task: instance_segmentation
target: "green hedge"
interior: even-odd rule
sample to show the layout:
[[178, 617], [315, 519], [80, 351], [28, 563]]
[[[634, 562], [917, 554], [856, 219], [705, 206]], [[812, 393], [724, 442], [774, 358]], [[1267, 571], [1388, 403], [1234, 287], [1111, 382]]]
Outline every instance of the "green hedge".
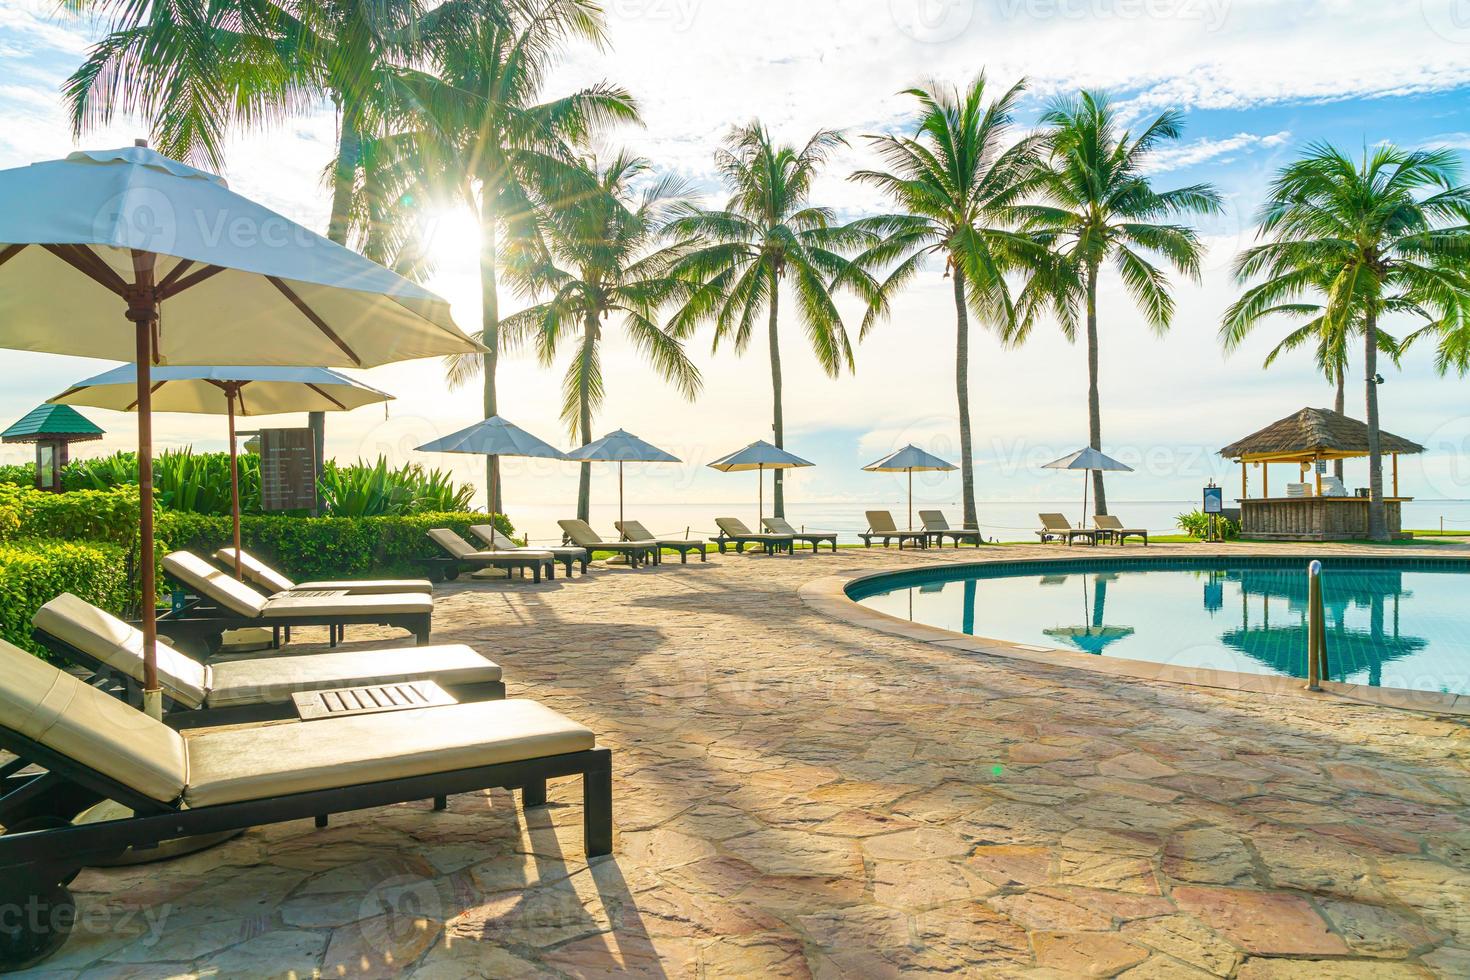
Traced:
[[99, 541], [127, 547], [136, 542], [139, 518], [139, 496], [137, 485], [104, 490], [52, 493], [0, 483], [0, 540], [30, 538], [54, 541], [62, 540]]
[[17, 646], [39, 652], [39, 648], [30, 638], [32, 617], [38, 608], [62, 592], [71, 592], [115, 614], [124, 615], [130, 604], [129, 564], [125, 549], [117, 545], [93, 542], [66, 542], [19, 539], [0, 544], [0, 636]]
[[[319, 518], [245, 515], [241, 522], [242, 547], [298, 580], [332, 577], [355, 577], [380, 574], [423, 574], [414, 558], [437, 557], [443, 553], [425, 534], [430, 528], [449, 527], [473, 542], [467, 527], [487, 521], [485, 513], [444, 513], [358, 518]], [[231, 542], [231, 523], [228, 517], [169, 512], [159, 514], [157, 534], [161, 550], [191, 550], [205, 557]], [[512, 534], [514, 529], [505, 517], [496, 515], [496, 525], [503, 533]]]

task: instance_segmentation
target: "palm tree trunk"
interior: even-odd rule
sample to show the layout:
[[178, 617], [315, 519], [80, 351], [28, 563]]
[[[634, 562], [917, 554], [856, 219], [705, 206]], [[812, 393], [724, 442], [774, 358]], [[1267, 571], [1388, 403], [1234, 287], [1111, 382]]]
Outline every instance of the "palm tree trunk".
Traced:
[[[1099, 380], [1099, 351], [1096, 304], [1096, 285], [1098, 268], [1096, 263], [1089, 265], [1086, 298], [1086, 317], [1089, 382], [1088, 401], [1090, 446], [1096, 450], [1101, 451], [1101, 434]], [[1092, 472], [1095, 502], [1094, 513], [1098, 515], [1108, 514], [1103, 474], [1099, 469]]]
[[[1335, 393], [1334, 410], [1339, 414], [1345, 414], [1345, 401], [1346, 397], [1345, 386], [1345, 366], [1340, 362], [1335, 368], [1335, 382], [1336, 388]], [[1341, 458], [1333, 462], [1334, 477], [1340, 482], [1344, 479], [1344, 462]]]
[[1371, 307], [1367, 312], [1364, 326], [1365, 348], [1365, 418], [1368, 436], [1369, 464], [1369, 539], [1375, 541], [1388, 541], [1383, 490], [1382, 462], [1377, 385], [1375, 381], [1377, 346], [1376, 313]]
[[957, 327], [956, 342], [956, 385], [961, 449], [962, 505], [963, 522], [966, 528], [978, 528], [974, 482], [972, 440], [968, 385], [969, 352], [968, 347], [968, 317], [963, 273], [956, 266], [953, 270], [953, 285]]
[[[481, 342], [487, 351], [482, 356], [483, 407], [484, 418], [490, 418], [498, 414], [496, 383], [499, 330], [497, 269], [498, 258], [496, 225], [493, 210], [494, 197], [489, 188], [482, 188], [481, 207], [480, 284], [481, 288], [482, 316]], [[486, 456], [486, 482], [488, 496], [494, 510], [503, 512], [498, 457]]]
[[[579, 426], [581, 443], [584, 447], [592, 441], [592, 413], [590, 397], [590, 382], [595, 354], [595, 345], [598, 329], [598, 317], [594, 311], [585, 316], [582, 349], [579, 356], [578, 375]], [[590, 523], [590, 462], [582, 462], [580, 466], [577, 512], [578, 519]]]
[[[355, 124], [355, 111], [345, 111], [339, 104], [338, 111], [340, 121], [337, 154], [333, 169], [332, 203], [327, 232], [328, 239], [340, 245], [347, 246], [349, 216], [357, 169], [361, 155], [361, 140]], [[310, 412], [308, 416], [308, 427], [312, 433], [315, 470], [320, 475], [324, 468], [325, 412]], [[318, 490], [315, 511], [320, 512], [320, 494]]]
[[[778, 316], [779, 276], [773, 267], [770, 274], [771, 284], [768, 323], [768, 341], [771, 367], [773, 402], [773, 441], [776, 446], [784, 448], [784, 425], [782, 407], [782, 377], [779, 347]], [[773, 517], [784, 518], [784, 499], [783, 470], [775, 469], [773, 473]]]

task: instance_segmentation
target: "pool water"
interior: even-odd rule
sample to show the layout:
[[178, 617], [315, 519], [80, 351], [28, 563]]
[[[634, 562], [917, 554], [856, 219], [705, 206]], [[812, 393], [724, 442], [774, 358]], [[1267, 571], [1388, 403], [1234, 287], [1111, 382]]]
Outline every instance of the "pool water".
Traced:
[[[862, 580], [848, 590], [860, 604], [893, 616], [957, 632], [1093, 656], [1119, 657], [1175, 665], [1304, 678], [1307, 654], [1307, 578], [1304, 560], [1261, 560], [1242, 562], [1038, 562], [928, 570]], [[1336, 681], [1470, 695], [1470, 573], [1426, 560], [1395, 565], [1328, 563], [1323, 573], [1329, 677]]]

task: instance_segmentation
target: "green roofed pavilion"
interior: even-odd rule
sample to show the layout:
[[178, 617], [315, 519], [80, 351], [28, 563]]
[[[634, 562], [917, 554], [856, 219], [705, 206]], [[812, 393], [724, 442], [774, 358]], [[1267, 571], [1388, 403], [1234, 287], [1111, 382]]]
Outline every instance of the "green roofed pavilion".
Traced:
[[60, 492], [61, 486], [61, 469], [68, 463], [68, 443], [101, 439], [104, 431], [68, 405], [42, 404], [0, 434], [0, 443], [35, 443], [36, 488]]

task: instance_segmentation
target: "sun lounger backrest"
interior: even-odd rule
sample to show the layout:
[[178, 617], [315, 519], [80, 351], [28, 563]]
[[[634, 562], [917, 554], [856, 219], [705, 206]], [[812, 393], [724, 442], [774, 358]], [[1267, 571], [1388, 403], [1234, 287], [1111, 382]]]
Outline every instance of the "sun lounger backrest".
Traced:
[[1094, 523], [1097, 528], [1108, 530], [1119, 530], [1123, 529], [1123, 525], [1121, 521], [1117, 516], [1102, 514], [1100, 515], [1094, 515]]
[[1072, 530], [1071, 524], [1064, 515], [1056, 513], [1043, 513], [1038, 515], [1044, 529], [1061, 531], [1068, 530]]
[[765, 529], [773, 533], [782, 534], [793, 535], [797, 533], [790, 523], [783, 518], [770, 517], [761, 519]]
[[585, 548], [591, 548], [603, 543], [601, 538], [586, 522], [575, 519], [558, 520], [558, 524], [575, 545]]
[[161, 722], [63, 672], [27, 652], [0, 639], [0, 726], [152, 799], [167, 803], [180, 798], [188, 776], [184, 738]]
[[731, 537], [751, 536], [752, 532], [742, 521], [736, 518], [725, 517], [716, 519], [716, 524], [726, 536]]
[[891, 514], [885, 510], [874, 510], [865, 512], [870, 530], [877, 533], [896, 533], [898, 530]]
[[932, 531], [946, 531], [951, 529], [942, 511], [936, 510], [922, 510], [918, 512], [925, 529]]
[[263, 614], [267, 601], [250, 586], [215, 568], [198, 556], [186, 551], [178, 551], [165, 556], [162, 565], [168, 574], [201, 596], [237, 614], [254, 618]]
[[[143, 636], [140, 631], [71, 593], [63, 593], [42, 606], [33, 617], [32, 623], [36, 628], [141, 683], [144, 679]], [[160, 636], [156, 646], [157, 677], [165, 694], [190, 708], [197, 708], [203, 704], [210, 685], [210, 671], [208, 667], [174, 649]]]
[[[244, 579], [257, 585], [271, 593], [285, 592], [295, 588], [295, 583], [271, 567], [241, 548], [240, 555], [241, 572]], [[233, 568], [235, 549], [227, 547], [216, 551], [213, 557], [220, 563]]]
[[654, 540], [654, 536], [638, 521], [633, 520], [615, 522], [615, 526], [626, 539], [632, 541], [647, 541]]
[[473, 553], [477, 550], [451, 529], [443, 528], [436, 528], [428, 531], [426, 535], [454, 558], [463, 558]]
[[489, 524], [470, 525], [469, 531], [487, 547], [492, 550], [509, 551], [519, 550], [521, 546]]

